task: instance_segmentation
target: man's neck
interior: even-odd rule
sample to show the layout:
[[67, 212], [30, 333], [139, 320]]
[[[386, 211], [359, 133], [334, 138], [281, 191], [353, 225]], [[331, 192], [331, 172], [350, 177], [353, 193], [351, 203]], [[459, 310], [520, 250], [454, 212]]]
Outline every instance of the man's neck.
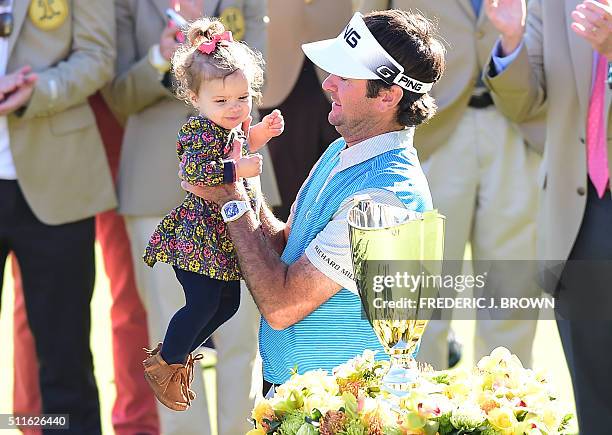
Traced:
[[376, 136], [395, 131], [399, 131], [404, 129], [404, 127], [398, 124], [391, 126], [387, 126], [370, 130], [362, 133], [349, 136], [347, 135], [343, 137], [345, 141], [347, 148], [351, 148], [350, 147], [367, 140]]

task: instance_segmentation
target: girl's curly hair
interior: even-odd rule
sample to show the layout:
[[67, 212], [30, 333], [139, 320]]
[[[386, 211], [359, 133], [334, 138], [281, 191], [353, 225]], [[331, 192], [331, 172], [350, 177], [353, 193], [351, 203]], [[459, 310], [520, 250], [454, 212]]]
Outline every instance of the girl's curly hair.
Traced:
[[186, 102], [190, 103], [190, 91], [198, 95], [201, 84], [205, 81], [217, 79], [223, 79], [239, 69], [243, 71], [249, 82], [252, 93], [256, 101], [261, 97], [261, 89], [263, 85], [263, 69], [264, 61], [261, 53], [252, 49], [242, 42], [235, 41], [231, 42], [223, 41], [219, 42], [215, 50], [208, 55], [201, 52], [197, 49], [202, 43], [210, 41], [216, 35], [222, 34], [226, 29], [218, 19], [205, 17], [190, 23], [185, 42], [179, 45], [172, 59], [172, 70], [175, 80], [175, 90], [177, 97]]

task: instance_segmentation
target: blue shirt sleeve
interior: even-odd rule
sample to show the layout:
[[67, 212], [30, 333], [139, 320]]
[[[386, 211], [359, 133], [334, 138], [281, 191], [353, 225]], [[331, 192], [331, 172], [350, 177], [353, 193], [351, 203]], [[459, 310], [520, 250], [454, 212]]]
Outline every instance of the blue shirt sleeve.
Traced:
[[522, 40], [518, 47], [510, 54], [502, 58], [501, 41], [498, 39], [493, 49], [492, 54], [492, 58], [493, 64], [495, 71], [491, 71], [491, 76], [494, 77], [499, 74], [505, 71], [510, 64], [515, 60], [523, 46], [524, 42]]

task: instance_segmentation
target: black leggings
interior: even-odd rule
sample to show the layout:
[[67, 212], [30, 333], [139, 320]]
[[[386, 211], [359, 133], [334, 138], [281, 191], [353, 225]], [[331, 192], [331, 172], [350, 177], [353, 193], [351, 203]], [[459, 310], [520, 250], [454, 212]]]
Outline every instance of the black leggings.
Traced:
[[188, 354], [196, 349], [209, 338], [212, 333], [233, 316], [239, 308], [240, 300], [240, 281], [223, 281], [214, 279], [207, 276], [187, 271], [173, 267], [176, 275], [183, 288], [185, 294], [186, 304], [176, 312], [170, 321], [165, 336], [161, 353], [164, 360], [167, 364], [185, 363]]

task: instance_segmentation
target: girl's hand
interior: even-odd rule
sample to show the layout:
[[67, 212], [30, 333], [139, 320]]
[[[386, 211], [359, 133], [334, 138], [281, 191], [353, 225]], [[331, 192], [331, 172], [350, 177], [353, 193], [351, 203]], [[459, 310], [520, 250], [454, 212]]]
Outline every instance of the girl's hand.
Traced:
[[239, 178], [249, 178], [258, 176], [262, 173], [263, 159], [260, 154], [254, 154], [254, 155], [243, 157], [236, 161], [236, 173]]
[[279, 109], [275, 109], [274, 111], [267, 115], [263, 117], [261, 124], [262, 124], [264, 133], [268, 139], [279, 136], [284, 130], [284, 119]]
[[228, 156], [228, 158], [233, 160], [237, 162], [241, 159], [242, 151], [242, 143], [238, 140], [234, 140], [231, 150]]

